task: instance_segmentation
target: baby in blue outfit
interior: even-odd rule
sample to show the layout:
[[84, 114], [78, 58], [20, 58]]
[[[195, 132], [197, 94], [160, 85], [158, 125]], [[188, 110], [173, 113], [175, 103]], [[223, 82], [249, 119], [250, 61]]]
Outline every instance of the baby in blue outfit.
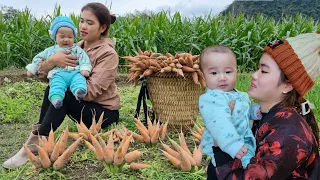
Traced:
[[37, 73], [39, 65], [42, 61], [46, 60], [52, 55], [62, 51], [66, 51], [70, 52], [70, 55], [77, 57], [79, 64], [75, 67], [68, 66], [64, 68], [55, 67], [50, 71], [48, 72], [48, 76], [50, 86], [49, 97], [48, 97], [50, 101], [56, 109], [60, 108], [63, 104], [63, 100], [67, 89], [69, 86], [71, 91], [75, 96], [77, 100], [83, 99], [87, 93], [86, 77], [89, 76], [92, 69], [91, 63], [89, 58], [85, 51], [74, 43], [74, 41], [77, 35], [77, 29], [72, 21], [69, 17], [63, 16], [59, 16], [55, 18], [50, 27], [50, 34], [51, 38], [55, 41], [55, 45], [48, 48], [38, 54], [33, 58], [32, 63], [26, 66], [28, 76], [29, 75], [34, 75]]
[[[223, 46], [210, 46], [203, 50], [200, 57], [201, 61], [201, 66], [207, 85], [207, 91], [199, 97], [199, 110], [205, 125], [205, 129], [202, 136], [201, 144], [202, 152], [212, 157], [211, 163], [216, 166], [212, 147], [214, 144], [214, 140], [224, 152], [228, 153], [231, 157], [241, 159], [244, 167], [246, 167], [252, 157], [254, 156], [256, 147], [256, 141], [250, 127], [250, 120], [257, 120], [261, 119], [260, 106], [250, 102], [248, 95], [235, 89], [237, 73], [237, 69], [236, 56], [230, 48]], [[231, 103], [235, 103], [233, 110], [229, 107]]]

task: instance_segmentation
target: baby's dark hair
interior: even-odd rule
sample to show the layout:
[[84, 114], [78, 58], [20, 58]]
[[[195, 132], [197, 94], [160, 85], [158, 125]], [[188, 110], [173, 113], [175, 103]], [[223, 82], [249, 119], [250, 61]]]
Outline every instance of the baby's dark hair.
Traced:
[[210, 53], [227, 53], [233, 55], [236, 61], [236, 56], [234, 52], [229, 47], [222, 45], [215, 45], [213, 46], [209, 46], [207, 47], [201, 52], [200, 57], [200, 68], [202, 71], [202, 62], [204, 61], [202, 61], [204, 56]]

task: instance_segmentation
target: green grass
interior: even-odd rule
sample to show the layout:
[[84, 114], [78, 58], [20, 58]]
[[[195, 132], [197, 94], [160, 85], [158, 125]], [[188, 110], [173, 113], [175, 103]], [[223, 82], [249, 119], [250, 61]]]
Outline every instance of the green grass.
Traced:
[[[30, 163], [20, 168], [10, 171], [6, 171], [0, 168], [0, 179], [80, 179], [125, 179], [129, 180], [134, 179], [179, 179], [184, 180], [188, 179], [197, 180], [195, 179], [204, 180], [206, 179], [203, 169], [192, 173], [188, 173], [175, 169], [162, 154], [159, 150], [160, 146], [147, 146], [143, 144], [135, 142], [134, 146], [130, 147], [129, 151], [136, 149], [140, 150], [143, 154], [141, 158], [138, 162], [149, 164], [152, 168], [139, 171], [134, 171], [125, 166], [121, 172], [113, 175], [105, 172], [103, 164], [97, 160], [93, 153], [81, 145], [73, 155], [70, 162], [67, 167], [59, 171], [47, 170], [40, 170], [38, 171], [32, 170]], [[39, 116], [39, 111], [41, 104], [43, 94], [46, 84], [38, 82], [18, 82], [0, 87], [0, 100], [5, 99], [5, 101], [1, 101], [0, 106], [0, 114], [6, 115], [0, 122], [0, 139], [5, 140], [0, 142], [0, 164], [12, 153], [17, 151], [21, 146], [29, 132], [31, 123], [36, 123]], [[129, 85], [119, 87], [122, 107], [120, 111], [120, 124], [108, 128], [125, 126], [129, 129], [136, 130], [133, 119], [137, 98], [140, 88]], [[241, 91], [246, 91], [251, 79], [249, 75], [241, 73], [238, 77], [237, 88]], [[320, 84], [319, 80], [316, 85], [306, 97], [315, 104], [320, 104], [320, 97], [319, 92]], [[77, 131], [73, 122], [68, 119], [59, 128], [55, 134], [58, 135], [67, 125], [71, 131]], [[192, 150], [193, 145], [192, 136], [188, 135], [187, 142]], [[205, 167], [209, 160], [204, 157], [202, 166]], [[315, 110], [316, 117], [320, 118], [319, 109]], [[174, 132], [169, 135], [176, 140], [177, 138]], [[165, 142], [168, 144], [167, 139]]]

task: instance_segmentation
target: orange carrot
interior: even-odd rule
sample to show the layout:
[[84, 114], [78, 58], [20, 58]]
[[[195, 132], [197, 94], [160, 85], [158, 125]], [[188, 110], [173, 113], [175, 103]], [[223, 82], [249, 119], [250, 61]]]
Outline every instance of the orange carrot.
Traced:
[[160, 72], [162, 73], [171, 72], [172, 70], [173, 69], [169, 66], [162, 68]]
[[101, 126], [103, 122], [104, 112], [105, 111], [103, 111], [100, 116], [97, 124], [96, 125], [96, 129], [98, 133], [101, 129]]
[[41, 168], [42, 166], [41, 162], [30, 150], [24, 143], [23, 145], [24, 149], [27, 155], [31, 162], [35, 167], [36, 168]]
[[94, 152], [95, 152], [95, 149], [93, 145], [89, 142], [85, 140], [82, 140], [86, 143], [85, 144], [88, 148], [89, 149]]
[[131, 162], [130, 167], [131, 169], [135, 170], [147, 168], [151, 168], [151, 166], [146, 164], [132, 163]]
[[194, 159], [192, 158], [192, 154], [191, 156], [183, 150], [183, 148], [176, 143], [176, 142], [169, 138], [169, 139], [171, 143], [178, 152], [179, 152], [180, 156], [181, 163], [183, 163], [182, 161], [181, 152], [185, 152], [182, 154], [188, 158], [192, 166], [194, 166], [196, 163]]
[[187, 153], [181, 148], [179, 151], [179, 152], [181, 159], [180, 158], [181, 162], [181, 169], [186, 172], [189, 172], [190, 171], [192, 166], [190, 161], [189, 160], [188, 156], [187, 158]]
[[194, 64], [193, 67], [195, 69], [199, 69], [199, 65], [198, 64]]
[[160, 149], [163, 153], [168, 159], [176, 168], [180, 168], [181, 162], [181, 161], [173, 156], [167, 152]]
[[61, 135], [59, 142], [60, 140], [59, 149], [59, 154], [62, 154], [64, 151], [66, 147], [68, 138], [69, 130], [67, 126], [62, 135], [62, 137]]
[[110, 135], [113, 131], [113, 130], [114, 129], [110, 130], [102, 134], [101, 136], [105, 137]]
[[114, 159], [114, 163], [117, 167], [118, 166], [122, 165], [124, 157], [124, 152], [123, 154], [122, 146], [119, 146], [115, 154]]
[[141, 154], [141, 152], [137, 150], [134, 150], [134, 151], [127, 153], [124, 158], [126, 163], [130, 164], [131, 163], [139, 158], [140, 158]]
[[158, 143], [159, 135], [161, 130], [162, 129], [157, 127], [155, 132], [151, 138], [151, 143], [154, 144]]
[[60, 142], [62, 138], [61, 136], [58, 141], [55, 145], [53, 149], [53, 151], [50, 157], [51, 162], [54, 162], [58, 159], [59, 155], [60, 151], [59, 153], [60, 147], [60, 143], [62, 142]]
[[161, 138], [161, 140], [164, 140], [167, 133], [168, 122], [170, 122], [168, 121], [166, 122], [165, 122], [163, 126], [160, 134]]
[[68, 160], [72, 153], [74, 152], [81, 142], [83, 138], [81, 137], [78, 139], [67, 148], [58, 159], [54, 162], [53, 167], [53, 168], [57, 170], [58, 169], [59, 169], [63, 168], [65, 164]]
[[202, 154], [200, 145], [197, 149], [197, 147], [196, 144], [193, 152], [193, 158], [196, 162], [196, 164], [199, 168], [201, 166]]
[[38, 152], [42, 166], [45, 168], [49, 168], [51, 164], [51, 162], [47, 153], [47, 152], [44, 151], [43, 148], [37, 145], [36, 144], [36, 148], [38, 149]]
[[136, 123], [138, 125], [143, 129], [146, 131], [148, 131], [148, 130], [140, 120], [141, 119], [138, 119], [134, 118], [134, 120]]
[[152, 136], [153, 135], [155, 130], [151, 121], [149, 117], [150, 116], [147, 116], [147, 120], [148, 130], [147, 130], [150, 136]]
[[103, 150], [100, 144], [97, 140], [93, 135], [89, 134], [90, 139], [95, 149], [95, 152], [98, 160], [103, 161], [104, 159], [104, 155]]
[[127, 151], [131, 141], [133, 137], [132, 133], [125, 141], [122, 146], [122, 148], [123, 154], [127, 154]]
[[195, 84], [200, 84], [198, 79], [198, 75], [197, 72], [192, 72], [192, 78]]
[[76, 133], [69, 133], [68, 136], [73, 139], [76, 140], [81, 137], [80, 134]]
[[91, 134], [96, 135], [98, 133], [96, 128], [96, 124], [95, 115], [96, 114], [95, 111], [92, 113], [92, 122], [90, 127], [89, 130]]
[[181, 130], [179, 137], [180, 145], [185, 152], [187, 152], [191, 157], [192, 155], [192, 154], [189, 149], [186, 143], [185, 136], [184, 138], [184, 133], [182, 131], [182, 127]]
[[[85, 133], [79, 133], [80, 136], [84, 138], [82, 139], [88, 140], [88, 135]], [[76, 138], [75, 140], [77, 140]]]
[[143, 76], [149, 76], [153, 74], [153, 73], [152, 69], [148, 69], [144, 71]]
[[150, 139], [151, 140], [149, 135], [148, 132], [149, 131], [144, 131], [141, 127], [137, 126], [137, 128], [140, 132], [144, 139], [145, 143], [150, 143]]
[[133, 136], [133, 138], [137, 140], [141, 143], [145, 142], [144, 141], [143, 136], [138, 134], [134, 132], [131, 132]]
[[191, 68], [193, 67], [184, 66], [181, 68], [183, 71], [184, 72], [195, 72], [195, 69]]
[[196, 126], [194, 126], [196, 130], [199, 134], [202, 134], [202, 130], [199, 126], [199, 124], [198, 126], [195, 122], [194, 125]]
[[51, 124], [51, 129], [49, 134], [48, 139], [47, 147], [49, 155], [51, 155], [52, 151], [53, 153], [54, 143], [54, 134], [53, 129]]
[[191, 130], [191, 134], [197, 139], [200, 141], [201, 141], [202, 137], [201, 135]]
[[161, 142], [161, 144], [165, 151], [174, 157], [178, 159], [180, 159], [180, 157], [179, 153], [174, 150], [167, 145]]
[[47, 155], [48, 153], [47, 144], [47, 140], [45, 136], [39, 136], [38, 134], [39, 145], [44, 151]]
[[144, 54], [140, 48], [138, 48], [138, 55], [143, 55]]
[[199, 80], [200, 84], [204, 87], [206, 87], [206, 84], [204, 76], [202, 72], [203, 71], [198, 70], [197, 72], [199, 76]]
[[187, 59], [186, 63], [187, 61], [187, 66], [191, 68], [193, 68], [193, 61], [190, 55], [189, 57], [188, 55]]
[[166, 53], [166, 55], [169, 59], [169, 57], [175, 57], [171, 54], [169, 53]]
[[101, 137], [101, 135], [100, 137], [97, 133], [97, 139], [99, 142], [103, 151], [103, 155], [105, 160], [108, 159], [107, 152], [107, 146], [105, 142]]
[[113, 139], [112, 135], [113, 137], [113, 132], [112, 132], [107, 143], [106, 152], [106, 157], [105, 161], [109, 164], [111, 164], [113, 162], [114, 154], [114, 144]]

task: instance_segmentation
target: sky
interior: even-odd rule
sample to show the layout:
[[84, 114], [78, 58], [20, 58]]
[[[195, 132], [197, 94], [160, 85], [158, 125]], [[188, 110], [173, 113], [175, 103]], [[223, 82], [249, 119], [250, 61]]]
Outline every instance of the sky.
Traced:
[[0, 5], [11, 6], [16, 9], [20, 10], [28, 7], [34, 15], [38, 17], [49, 14], [52, 14], [54, 9], [55, 4], [60, 5], [62, 14], [69, 15], [72, 11], [76, 14], [80, 14], [81, 7], [90, 2], [100, 2], [106, 5], [111, 11], [113, 13], [119, 16], [124, 15], [127, 13], [132, 13], [137, 10], [140, 11], [149, 10], [154, 12], [158, 12], [164, 9], [165, 10], [170, 9], [171, 13], [172, 12], [178, 11], [184, 15], [189, 16], [198, 16], [206, 14], [210, 12], [213, 16], [217, 14], [227, 7], [227, 5], [231, 4], [234, 0], [112, 0], [97, 0], [95, 1], [81, 0], [19, 0], [0, 0]]

